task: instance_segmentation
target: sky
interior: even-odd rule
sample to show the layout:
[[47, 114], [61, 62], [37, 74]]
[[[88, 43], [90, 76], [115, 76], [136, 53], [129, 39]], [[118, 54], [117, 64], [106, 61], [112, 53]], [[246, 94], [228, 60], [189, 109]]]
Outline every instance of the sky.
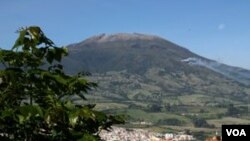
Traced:
[[124, 32], [129, 33], [140, 33], [157, 35], [186, 48], [199, 55], [227, 64], [250, 69], [250, 0], [0, 0], [0, 48], [10, 49], [18, 35], [15, 32], [21, 27], [35, 25], [40, 26], [47, 36], [55, 42], [59, 46], [65, 46], [69, 44], [80, 42], [91, 36], [103, 33], [111, 34]]

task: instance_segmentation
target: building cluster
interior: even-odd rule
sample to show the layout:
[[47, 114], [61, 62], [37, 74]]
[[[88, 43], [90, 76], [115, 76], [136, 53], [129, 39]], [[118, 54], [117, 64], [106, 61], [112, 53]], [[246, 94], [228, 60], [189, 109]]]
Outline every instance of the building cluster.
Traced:
[[156, 133], [141, 129], [129, 129], [118, 127], [113, 127], [113, 128], [110, 132], [106, 131], [102, 131], [100, 134], [102, 140], [109, 141], [191, 141], [195, 140], [193, 136], [184, 134], [169, 134], [171, 133], [164, 134]]

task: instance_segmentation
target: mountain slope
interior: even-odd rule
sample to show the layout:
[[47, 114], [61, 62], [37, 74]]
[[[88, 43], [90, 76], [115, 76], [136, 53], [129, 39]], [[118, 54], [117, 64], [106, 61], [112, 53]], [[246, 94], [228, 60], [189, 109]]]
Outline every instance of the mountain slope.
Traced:
[[[202, 68], [190, 66], [190, 64], [196, 64], [196, 66], [200, 66], [204, 67], [221, 74], [231, 79], [235, 80], [244, 84], [250, 84], [250, 71], [218, 63], [214, 61], [204, 58], [193, 53], [188, 50], [166, 40], [160, 37], [136, 33], [132, 34], [124, 33], [119, 34], [109, 35], [103, 34], [89, 38], [82, 42], [75, 44], [69, 45], [70, 56], [65, 59], [66, 64], [71, 64], [69, 68], [66, 65], [66, 69], [72, 73], [84, 70], [92, 72], [104, 72], [116, 70], [120, 71], [123, 70], [127, 70], [134, 73], [145, 73], [148, 68], [155, 67], [163, 68], [170, 72], [173, 71], [179, 71], [192, 72]], [[188, 62], [189, 65], [184, 64]], [[204, 69], [201, 71], [205, 71]]]
[[[147, 68], [155, 66], [164, 67], [168, 66], [169, 68], [174, 69], [175, 64], [180, 62], [180, 60], [191, 56], [196, 56], [189, 51], [176, 45], [158, 37], [138, 34], [118, 34], [116, 35], [102, 35], [90, 38], [78, 44], [73, 45], [69, 46], [71, 53], [70, 59], [78, 60], [77, 64], [82, 64], [85, 70], [92, 72], [103, 72], [111, 70], [122, 70], [127, 69], [130, 71], [138, 73], [145, 72]], [[81, 62], [78, 58], [81, 53]]]
[[[168, 114], [180, 120], [179, 124], [190, 126], [191, 118], [194, 113], [208, 120], [216, 119], [222, 116], [228, 116], [228, 106], [232, 105], [236, 106], [237, 111], [232, 112], [237, 117], [240, 113], [241, 118], [245, 118], [249, 117], [246, 111], [249, 102], [250, 90], [249, 86], [247, 86], [248, 78], [238, 73], [243, 71], [247, 76], [248, 70], [240, 71], [232, 67], [224, 65], [214, 65], [216, 62], [197, 55], [186, 49], [164, 39], [156, 36], [147, 35], [135, 33], [133, 34], [122, 33], [110, 35], [103, 34], [89, 38], [82, 42], [70, 45], [68, 47], [70, 55], [62, 61], [66, 70], [71, 73], [75, 73], [81, 71], [88, 71], [92, 73], [91, 80], [97, 82], [99, 86], [97, 90], [87, 97], [94, 103], [98, 103], [100, 109], [107, 110], [114, 112], [121, 112], [130, 115], [133, 120], [142, 120], [152, 122], [156, 124], [161, 123], [169, 118]], [[237, 73], [240, 75], [232, 75], [232, 73]], [[242, 79], [238, 76], [243, 76]]]
[[230, 78], [246, 85], [250, 85], [250, 70], [242, 69], [243, 68], [229, 66], [215, 61], [210, 60], [206, 60], [199, 58], [190, 58], [192, 57], [182, 60], [182, 61], [187, 63], [191, 65], [194, 65], [203, 66], [214, 71], [222, 74], [229, 78]]

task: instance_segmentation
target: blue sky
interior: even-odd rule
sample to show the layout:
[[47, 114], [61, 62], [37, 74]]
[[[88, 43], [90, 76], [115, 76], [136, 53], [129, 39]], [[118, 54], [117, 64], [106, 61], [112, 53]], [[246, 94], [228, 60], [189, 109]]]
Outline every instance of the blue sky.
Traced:
[[18, 28], [24, 26], [37, 25], [41, 27], [49, 38], [50, 38], [58, 45], [67, 45], [73, 43], [79, 42], [93, 35], [104, 33], [110, 33], [125, 32], [130, 33], [134, 32], [158, 35], [184, 47], [200, 55], [231, 65], [250, 69], [250, 7], [250, 1], [246, 0], [0, 0], [0, 47], [10, 49], [17, 36], [15, 32]]

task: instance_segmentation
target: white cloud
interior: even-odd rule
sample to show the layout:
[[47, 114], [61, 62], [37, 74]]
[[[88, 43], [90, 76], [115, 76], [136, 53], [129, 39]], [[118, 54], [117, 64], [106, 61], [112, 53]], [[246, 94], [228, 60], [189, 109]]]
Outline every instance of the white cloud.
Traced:
[[221, 30], [225, 29], [226, 25], [225, 27], [225, 24], [221, 23], [223, 24], [219, 24], [217, 28], [219, 29], [217, 30]]

